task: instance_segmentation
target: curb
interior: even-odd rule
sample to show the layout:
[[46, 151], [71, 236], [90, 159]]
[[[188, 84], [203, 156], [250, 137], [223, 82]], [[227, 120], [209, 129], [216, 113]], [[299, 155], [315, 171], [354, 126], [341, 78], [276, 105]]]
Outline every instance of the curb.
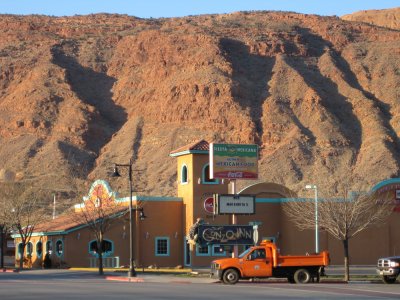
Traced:
[[5, 269], [0, 269], [0, 272], [7, 273], [17, 273], [20, 271], [17, 269], [7, 269], [3, 268]]
[[130, 277], [112, 276], [106, 276], [105, 279], [107, 280], [116, 281], [129, 282], [133, 282], [137, 283], [140, 282], [144, 282], [144, 279], [139, 277]]

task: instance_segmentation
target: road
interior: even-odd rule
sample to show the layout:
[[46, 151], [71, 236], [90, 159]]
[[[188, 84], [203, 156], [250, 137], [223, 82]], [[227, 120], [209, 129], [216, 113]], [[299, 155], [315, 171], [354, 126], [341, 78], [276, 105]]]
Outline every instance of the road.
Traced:
[[163, 275], [139, 275], [145, 282], [127, 282], [107, 280], [92, 273], [60, 270], [26, 271], [22, 273], [0, 273], [0, 299], [4, 300], [23, 299], [35, 300], [56, 299], [83, 299], [87, 300], [112, 299], [226, 299], [234, 300], [239, 299], [343, 299], [400, 299], [400, 284], [388, 285], [381, 284], [359, 283], [345, 284], [341, 283], [329, 284], [311, 284], [299, 285], [282, 282], [250, 282], [244, 281], [232, 286], [218, 283], [208, 278], [192, 278]]

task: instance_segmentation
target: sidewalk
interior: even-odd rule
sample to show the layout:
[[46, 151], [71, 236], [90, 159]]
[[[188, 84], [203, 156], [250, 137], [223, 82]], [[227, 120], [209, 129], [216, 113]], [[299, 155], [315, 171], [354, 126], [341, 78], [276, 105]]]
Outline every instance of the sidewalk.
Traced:
[[127, 277], [127, 274], [120, 274], [106, 275], [104, 279], [112, 281], [131, 282], [136, 283], [147, 282], [170, 283], [180, 283], [184, 284], [199, 283], [207, 284], [214, 283], [218, 282], [218, 280], [203, 276], [189, 276], [191, 275], [183, 276], [179, 276], [172, 274], [158, 274], [138, 273], [136, 277], [130, 277], [132, 278]]

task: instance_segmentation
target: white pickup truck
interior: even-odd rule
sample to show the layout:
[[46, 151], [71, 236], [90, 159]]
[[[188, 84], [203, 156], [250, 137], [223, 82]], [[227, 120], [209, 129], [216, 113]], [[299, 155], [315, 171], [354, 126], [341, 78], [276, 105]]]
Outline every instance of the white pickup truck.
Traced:
[[384, 283], [391, 284], [396, 282], [396, 280], [400, 273], [400, 256], [394, 256], [396, 257], [392, 257], [382, 258], [378, 259], [377, 270], [376, 268], [377, 273], [381, 276]]

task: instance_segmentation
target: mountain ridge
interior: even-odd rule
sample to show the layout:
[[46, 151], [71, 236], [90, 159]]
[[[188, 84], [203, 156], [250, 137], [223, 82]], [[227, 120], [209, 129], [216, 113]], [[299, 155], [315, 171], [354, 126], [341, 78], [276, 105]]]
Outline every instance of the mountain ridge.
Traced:
[[280, 12], [239, 12], [225, 15], [208, 15], [163, 19], [142, 19], [121, 15], [105, 14], [69, 17], [25, 16], [3, 15], [0, 21], [0, 160], [3, 172], [12, 171], [20, 178], [34, 178], [68, 199], [75, 188], [69, 177], [77, 173], [82, 182], [99, 178], [109, 179], [118, 192], [127, 193], [127, 178], [110, 179], [108, 174], [114, 163], [127, 163], [132, 157], [135, 169], [134, 190], [141, 194], [176, 195], [176, 160], [168, 157], [170, 151], [199, 139], [231, 143], [257, 143], [260, 147], [260, 180], [282, 184], [299, 193], [308, 182], [316, 183], [324, 196], [338, 195], [344, 188], [369, 189], [381, 180], [399, 176], [399, 78], [400, 32], [373, 25], [331, 17]]

